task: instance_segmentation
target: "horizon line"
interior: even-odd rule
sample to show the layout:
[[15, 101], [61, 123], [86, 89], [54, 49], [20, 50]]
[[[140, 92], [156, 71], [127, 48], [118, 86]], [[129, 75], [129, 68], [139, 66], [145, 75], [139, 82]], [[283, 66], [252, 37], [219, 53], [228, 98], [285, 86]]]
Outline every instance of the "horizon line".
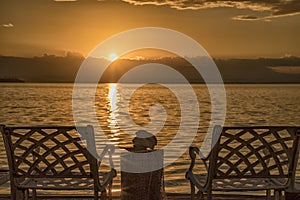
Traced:
[[[126, 57], [122, 58], [122, 57], [115, 60], [115, 61], [120, 60], [124, 60], [141, 61], [158, 60], [165, 59], [184, 58], [192, 58], [190, 59], [196, 58], [211, 57], [212, 59], [221, 60], [229, 60], [234, 59], [249, 60], [268, 59], [281, 59], [296, 58], [300, 58], [300, 55], [286, 55], [282, 56], [258, 57], [250, 57], [244, 56], [246, 57], [242, 57], [236, 56], [238, 57], [232, 57], [206, 56], [197, 56], [191, 57], [187, 56], [183, 57], [177, 56], [166, 56], [160, 57], [142, 58], [144, 59], [136, 58], [130, 58]], [[102, 59], [107, 59], [103, 57], [99, 58], [93, 57], [88, 57], [84, 56], [81, 54], [67, 55], [67, 54], [63, 56], [64, 55], [50, 54], [45, 53], [42, 55], [28, 56], [8, 55], [4, 55], [0, 54], [0, 57], [22, 58], [45, 58], [49, 57], [60, 58], [81, 58], [85, 59], [89, 58]]]

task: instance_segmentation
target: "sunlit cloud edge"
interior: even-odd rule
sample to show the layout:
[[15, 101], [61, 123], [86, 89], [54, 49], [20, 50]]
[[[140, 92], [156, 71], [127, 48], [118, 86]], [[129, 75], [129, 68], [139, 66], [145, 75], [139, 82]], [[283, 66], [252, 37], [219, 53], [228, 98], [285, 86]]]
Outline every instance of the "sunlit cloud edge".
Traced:
[[[247, 21], [255, 21], [259, 20], [270, 21], [275, 18], [294, 16], [300, 14], [300, 7], [298, 12], [294, 10], [289, 10], [286, 8], [287, 4], [285, 3], [272, 3], [264, 1], [260, 2], [256, 0], [252, 2], [251, 0], [247, 1], [240, 0], [240, 1], [225, 0], [221, 1], [214, 1], [210, 0], [202, 1], [196, 2], [198, 1], [185, 1], [177, 0], [169, 1], [171, 0], [162, 1], [158, 0], [154, 1], [140, 0], [121, 0], [124, 2], [137, 6], [149, 5], [164, 6], [168, 6], [171, 8], [178, 10], [196, 10], [212, 8], [227, 8], [248, 9], [257, 12], [260, 14], [266, 11], [265, 16], [245, 15], [239, 15], [231, 18], [232, 20]], [[277, 14], [281, 11], [286, 12], [285, 14]], [[294, 2], [289, 2], [292, 3]]]
[[11, 23], [5, 23], [1, 25], [3, 28], [13, 28], [14, 26], [14, 24], [10, 22]]

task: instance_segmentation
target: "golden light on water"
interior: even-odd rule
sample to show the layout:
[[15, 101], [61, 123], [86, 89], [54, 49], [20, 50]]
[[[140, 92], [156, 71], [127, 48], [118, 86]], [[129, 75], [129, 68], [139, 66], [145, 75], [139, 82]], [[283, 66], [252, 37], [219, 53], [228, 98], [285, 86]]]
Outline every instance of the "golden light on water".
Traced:
[[112, 113], [110, 114], [116, 114], [114, 113], [118, 110], [117, 105], [117, 84], [109, 84], [109, 90], [108, 97], [110, 102], [109, 103]]
[[119, 128], [117, 124], [117, 119], [118, 113], [117, 115], [118, 110], [117, 103], [117, 84], [109, 84], [108, 87], [109, 88], [108, 95], [109, 105], [110, 109], [109, 122], [109, 126], [111, 130], [111, 133], [113, 133], [113, 137], [109, 139], [115, 142], [115, 141], [119, 139], [119, 138], [115, 136], [118, 136], [119, 134]]

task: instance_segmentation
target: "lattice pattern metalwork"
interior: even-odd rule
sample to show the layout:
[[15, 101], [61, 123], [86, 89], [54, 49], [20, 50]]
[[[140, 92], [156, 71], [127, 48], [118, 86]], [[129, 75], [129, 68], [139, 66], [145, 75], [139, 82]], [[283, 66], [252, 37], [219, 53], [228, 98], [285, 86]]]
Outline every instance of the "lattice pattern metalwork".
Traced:
[[[200, 194], [204, 193], [208, 193], [208, 199], [212, 199], [211, 194], [212, 190], [226, 191], [249, 190], [267, 190], [267, 196], [270, 196], [270, 190], [274, 190], [278, 197], [280, 197], [281, 191], [287, 188], [292, 188], [295, 181], [295, 175], [300, 142], [300, 127], [287, 127], [263, 126], [259, 127], [215, 127], [213, 136], [217, 136], [217, 141], [209, 156], [205, 158], [197, 147], [190, 147], [191, 164], [186, 176], [190, 181], [191, 185], [192, 198], [194, 197], [195, 189], [195, 185], [199, 190]], [[196, 170], [196, 154], [204, 162], [207, 172], [204, 174]]]
[[8, 159], [9, 163], [11, 180], [12, 196], [18, 200], [18, 195], [14, 192], [20, 189], [24, 193], [28, 193], [28, 189], [52, 189], [56, 190], [93, 189], [95, 193], [95, 199], [98, 198], [98, 192], [102, 192], [105, 197], [106, 186], [112, 183], [112, 178], [116, 175], [113, 169], [107, 174], [98, 172], [99, 164], [97, 158], [93, 156], [91, 152], [96, 152], [95, 146], [93, 126], [81, 127], [69, 127], [65, 126], [55, 127], [51, 126], [47, 127], [9, 127], [1, 126]]
[[276, 128], [238, 128], [234, 129], [224, 127], [220, 140], [216, 147], [216, 148], [220, 150], [216, 158], [216, 168], [217, 170], [215, 178], [245, 178], [249, 177], [254, 178], [269, 177], [267, 178], [288, 177], [289, 167], [293, 158], [294, 142], [296, 139], [294, 128], [284, 128], [280, 127]]

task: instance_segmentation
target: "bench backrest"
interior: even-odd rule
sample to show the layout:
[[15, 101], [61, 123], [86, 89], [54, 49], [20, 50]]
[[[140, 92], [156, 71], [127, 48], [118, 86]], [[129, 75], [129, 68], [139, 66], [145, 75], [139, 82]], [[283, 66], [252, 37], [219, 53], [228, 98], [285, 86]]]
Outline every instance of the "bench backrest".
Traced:
[[91, 149], [95, 148], [94, 134], [91, 126], [77, 128], [73, 126], [68, 126], [30, 127], [12, 127], [0, 126], [3, 137], [7, 154], [9, 165], [11, 178], [58, 178], [62, 177], [79, 178], [98, 177], [98, 166], [97, 159], [87, 150], [85, 143]]
[[213, 150], [210, 162], [212, 163], [210, 166], [213, 172], [212, 177], [217, 178], [291, 178], [294, 174], [296, 170], [298, 152], [300, 143], [299, 139], [300, 127], [275, 127], [270, 126], [266, 127], [223, 127], [221, 134]]

